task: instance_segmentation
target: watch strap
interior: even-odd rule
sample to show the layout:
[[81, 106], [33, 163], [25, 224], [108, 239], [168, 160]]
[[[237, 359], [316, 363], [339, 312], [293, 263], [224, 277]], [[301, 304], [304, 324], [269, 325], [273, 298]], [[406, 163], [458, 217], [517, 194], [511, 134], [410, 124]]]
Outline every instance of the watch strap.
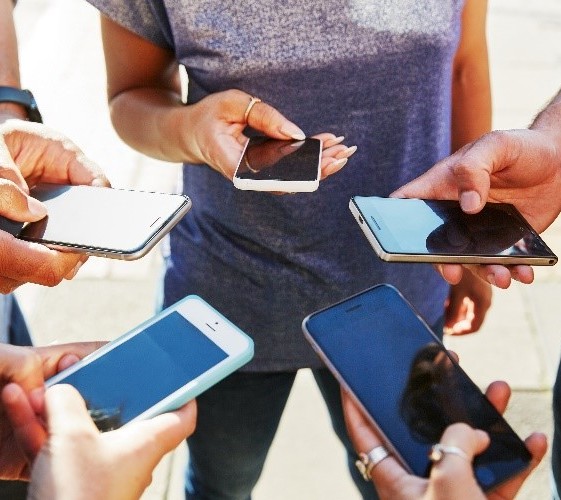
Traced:
[[10, 102], [22, 105], [26, 108], [28, 119], [34, 122], [42, 123], [42, 117], [39, 111], [37, 104], [33, 95], [28, 89], [19, 89], [14, 87], [0, 86], [0, 102]]

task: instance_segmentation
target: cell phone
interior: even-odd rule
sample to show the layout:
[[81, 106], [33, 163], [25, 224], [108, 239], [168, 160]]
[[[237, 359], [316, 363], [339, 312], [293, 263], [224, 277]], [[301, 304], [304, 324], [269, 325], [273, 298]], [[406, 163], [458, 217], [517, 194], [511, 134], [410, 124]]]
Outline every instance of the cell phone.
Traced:
[[252, 137], [247, 141], [237, 166], [233, 180], [234, 186], [242, 190], [290, 192], [311, 192], [317, 190], [319, 185], [322, 144], [321, 139], [309, 138], [299, 141], [291, 141], [279, 140], [263, 137]]
[[458, 201], [385, 198], [354, 196], [350, 201], [349, 207], [364, 234], [380, 258], [390, 262], [419, 262], [434, 263], [555, 265], [558, 258], [513, 205], [500, 203], [487, 203], [479, 214], [467, 214], [462, 211]]
[[343, 387], [348, 391], [383, 438], [385, 445], [408, 472], [423, 477], [429, 477], [431, 464], [427, 456], [432, 444], [437, 443], [446, 427], [454, 422], [464, 422], [473, 427], [485, 430], [490, 435], [490, 446], [475, 458], [473, 465], [476, 478], [483, 489], [492, 489], [528, 466], [531, 456], [523, 442], [474, 383], [449, 354], [445, 347], [404, 297], [392, 286], [383, 284], [374, 287], [308, 316], [303, 322], [303, 329], [307, 339]]
[[184, 195], [87, 186], [74, 186], [50, 184], [40, 184], [29, 193], [47, 206], [48, 214], [43, 220], [26, 224], [5, 220], [0, 227], [21, 239], [40, 243], [55, 249], [63, 251], [81, 252], [89, 255], [127, 260], [137, 259], [147, 254], [179, 221], [191, 207], [191, 200]]
[[134, 421], [150, 418], [161, 413], [177, 409], [249, 361], [253, 356], [253, 340], [200, 297], [190, 295], [46, 381], [48, 387], [58, 383], [70, 384], [78, 390], [86, 402], [90, 415], [100, 430], [107, 431]]

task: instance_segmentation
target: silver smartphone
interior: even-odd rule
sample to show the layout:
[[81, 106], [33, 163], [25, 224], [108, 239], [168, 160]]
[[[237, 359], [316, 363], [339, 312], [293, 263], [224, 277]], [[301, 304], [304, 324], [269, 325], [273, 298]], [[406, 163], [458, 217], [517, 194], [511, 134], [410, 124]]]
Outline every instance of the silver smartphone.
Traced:
[[243, 190], [287, 192], [311, 192], [317, 190], [319, 186], [322, 143], [319, 139], [307, 138], [301, 141], [279, 140], [263, 137], [253, 137], [248, 140], [240, 158], [233, 179], [234, 186]]
[[0, 227], [21, 239], [40, 243], [61, 251], [83, 252], [89, 255], [128, 260], [138, 259], [150, 251], [154, 246], [187, 212], [191, 206], [191, 200], [185, 195], [85, 186], [74, 186], [50, 184], [41, 184], [31, 190], [31, 195], [41, 201], [47, 206], [48, 216], [35, 223], [19, 224], [5, 219]]
[[197, 295], [191, 295], [175, 304], [46, 381], [47, 387], [60, 383], [70, 384], [78, 390], [86, 402], [90, 415], [100, 430], [105, 431], [114, 429], [133, 421], [150, 418], [158, 414], [177, 409], [249, 361], [253, 357], [254, 348], [252, 339]]
[[463, 422], [487, 432], [490, 438], [490, 446], [473, 460], [474, 475], [483, 489], [490, 490], [522, 471], [530, 464], [531, 456], [524, 443], [474, 383], [449, 354], [445, 347], [414, 309], [394, 287], [387, 285], [378, 285], [308, 316], [302, 324], [305, 336], [333, 374], [352, 396], [384, 440], [386, 446], [406, 470], [422, 477], [429, 477], [431, 464], [428, 455], [431, 446], [439, 441], [446, 427], [456, 422]]
[[354, 196], [350, 201], [349, 208], [366, 237], [380, 258], [390, 262], [422, 262], [433, 263], [554, 265], [558, 258], [512, 204], [487, 203], [481, 212], [474, 214], [465, 214], [457, 201], [386, 198]]

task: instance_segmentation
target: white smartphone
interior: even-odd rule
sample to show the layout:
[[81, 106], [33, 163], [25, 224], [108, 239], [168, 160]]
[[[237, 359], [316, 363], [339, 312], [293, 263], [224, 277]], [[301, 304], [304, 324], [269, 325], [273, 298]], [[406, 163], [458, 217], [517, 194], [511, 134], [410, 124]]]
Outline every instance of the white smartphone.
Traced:
[[253, 355], [253, 340], [198, 296], [191, 295], [172, 306], [58, 374], [46, 381], [47, 386], [61, 383], [73, 385], [81, 394], [96, 425], [103, 431], [114, 429], [133, 421], [150, 418], [158, 414], [177, 409], [249, 361]]
[[317, 190], [319, 186], [322, 143], [319, 139], [307, 138], [301, 141], [289, 141], [279, 140], [263, 137], [252, 137], [246, 143], [233, 178], [234, 186], [242, 190], [287, 192], [311, 192]]
[[354, 196], [350, 201], [349, 208], [366, 237], [380, 258], [390, 262], [415, 262], [438, 263], [524, 265], [555, 265], [557, 257], [513, 205], [500, 203], [487, 203], [479, 214], [465, 214], [456, 201], [387, 198]]
[[9, 231], [18, 238], [39, 243], [61, 251], [83, 252], [89, 255], [129, 260], [137, 259], [148, 253], [164, 235], [172, 229], [191, 207], [191, 200], [185, 195], [85, 186], [75, 186], [48, 184], [41, 184], [31, 190], [31, 195], [40, 200], [47, 206], [48, 216], [37, 222], [26, 224], [11, 223], [11, 227], [7, 227], [6, 222], [0, 228]]
[[524, 443], [480, 390], [449, 354], [445, 347], [414, 309], [393, 286], [379, 285], [308, 316], [302, 324], [305, 336], [336, 378], [355, 400], [384, 441], [385, 445], [406, 470], [421, 477], [429, 477], [431, 464], [427, 456], [432, 444], [438, 443], [446, 427], [457, 422], [463, 422], [487, 432], [490, 438], [490, 446], [473, 460], [474, 475], [483, 489], [490, 490], [522, 471], [530, 464], [531, 456]]

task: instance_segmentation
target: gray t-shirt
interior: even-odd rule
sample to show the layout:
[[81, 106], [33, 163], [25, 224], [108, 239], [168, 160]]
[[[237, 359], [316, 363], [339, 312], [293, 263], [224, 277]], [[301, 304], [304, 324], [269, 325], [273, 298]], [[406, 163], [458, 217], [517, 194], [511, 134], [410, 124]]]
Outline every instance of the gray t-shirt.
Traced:
[[237, 88], [259, 97], [278, 109], [310, 135], [324, 131], [346, 136], [345, 143], [359, 148], [342, 171], [322, 182], [315, 193], [280, 196], [234, 189], [232, 183], [210, 168], [184, 165], [182, 190], [193, 199], [193, 208], [171, 234], [165, 281], [166, 306], [191, 293], [199, 294], [254, 338], [256, 345], [255, 357], [248, 369], [258, 371], [290, 370], [321, 364], [302, 336], [301, 321], [307, 314], [376, 284], [386, 282], [397, 286], [431, 324], [441, 317], [448, 287], [430, 265], [386, 264], [377, 258], [347, 209], [351, 195], [374, 195], [385, 196], [450, 153], [452, 61], [459, 38], [463, 0], [286, 0], [234, 1], [212, 0], [89, 0], [108, 17], [159, 46], [169, 49], [187, 69], [190, 78], [189, 101], [194, 102], [213, 92]]

